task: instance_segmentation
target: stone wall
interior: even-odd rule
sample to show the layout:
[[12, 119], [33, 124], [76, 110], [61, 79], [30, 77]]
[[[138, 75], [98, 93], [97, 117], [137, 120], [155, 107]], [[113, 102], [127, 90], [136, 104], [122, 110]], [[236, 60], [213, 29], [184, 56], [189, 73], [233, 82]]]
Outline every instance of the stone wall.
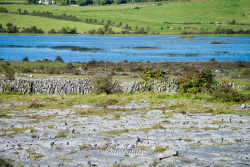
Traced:
[[[71, 93], [86, 94], [91, 93], [91, 92], [93, 85], [91, 80], [89, 79], [65, 79], [61, 78], [43, 79], [19, 79], [21, 78], [12, 81], [6, 80], [0, 80], [0, 92], [7, 90], [24, 94], [66, 94]], [[166, 81], [161, 81], [155, 80], [144, 82], [134, 82], [131, 84], [125, 87], [123, 87], [123, 91], [128, 93], [135, 92], [142, 92], [146, 91], [163, 92], [161, 91], [172, 93], [176, 93], [178, 89], [178, 85], [174, 79], [169, 79]]]
[[11, 91], [18, 92], [24, 94], [64, 94], [73, 93], [86, 94], [91, 92], [92, 84], [91, 80], [87, 79], [68, 79], [54, 78], [52, 79], [17, 79], [12, 81], [6, 80], [0, 80], [0, 85], [1, 89], [0, 92], [3, 92], [5, 88], [6, 89], [10, 89]]
[[170, 78], [168, 79], [163, 81], [159, 80], [152, 80], [141, 82], [134, 82], [131, 86], [126, 89], [126, 92], [143, 92], [147, 91], [160, 92], [177, 93], [178, 87], [179, 87], [175, 79]]

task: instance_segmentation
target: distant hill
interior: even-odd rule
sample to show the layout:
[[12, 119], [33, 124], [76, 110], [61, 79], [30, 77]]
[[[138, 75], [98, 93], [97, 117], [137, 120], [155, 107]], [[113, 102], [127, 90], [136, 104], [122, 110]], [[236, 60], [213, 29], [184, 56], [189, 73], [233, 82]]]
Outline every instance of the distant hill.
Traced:
[[[45, 5], [0, 5], [0, 7], [3, 7], [7, 9], [11, 12], [17, 12], [19, 8], [22, 11], [27, 10], [28, 12], [37, 11], [46, 11], [51, 12], [55, 15], [67, 14], [68, 15], [76, 16], [79, 21], [67, 21], [62, 24], [62, 20], [54, 18], [46, 19], [40, 16], [26, 16], [15, 13], [12, 14], [6, 13], [0, 15], [1, 24], [5, 25], [7, 22], [11, 22], [16, 25], [20, 26], [35, 25], [45, 30], [52, 28], [58, 29], [62, 26], [76, 27], [82, 31], [88, 30], [92, 28], [95, 29], [108, 23], [112, 27], [115, 32], [120, 32], [125, 29], [131, 32], [135, 31], [141, 28], [148, 32], [164, 34], [196, 33], [213, 32], [219, 27], [235, 30], [244, 29], [249, 29], [250, 21], [250, 0], [199, 0], [201, 1], [173, 2], [168, 3], [164, 2], [156, 3], [134, 4], [116, 5], [94, 6], [73, 7], [69, 6]], [[85, 24], [79, 23], [81, 22], [85, 22]]]

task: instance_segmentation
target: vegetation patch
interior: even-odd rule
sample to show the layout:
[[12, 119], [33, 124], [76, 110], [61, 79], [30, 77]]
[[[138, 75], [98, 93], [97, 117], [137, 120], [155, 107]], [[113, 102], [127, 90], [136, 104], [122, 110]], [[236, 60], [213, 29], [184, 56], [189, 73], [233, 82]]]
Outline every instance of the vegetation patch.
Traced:
[[153, 47], [143, 46], [139, 46], [137, 47], [132, 47], [133, 49], [140, 50], [150, 50], [157, 49], [157, 47]]
[[69, 50], [74, 51], [99, 51], [102, 49], [96, 48], [89, 48], [77, 46], [53, 46], [50, 48], [55, 49]]
[[166, 151], [169, 150], [169, 146], [156, 146], [156, 147], [153, 151], [153, 153], [161, 153]]
[[63, 138], [67, 137], [68, 133], [65, 131], [59, 131], [55, 136], [59, 138]]

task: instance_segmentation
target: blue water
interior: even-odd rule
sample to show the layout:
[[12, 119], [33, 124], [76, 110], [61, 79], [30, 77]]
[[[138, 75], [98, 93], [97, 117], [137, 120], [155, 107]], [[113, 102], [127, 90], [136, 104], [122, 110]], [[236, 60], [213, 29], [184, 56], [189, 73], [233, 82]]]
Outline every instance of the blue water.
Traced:
[[[57, 35], [0, 35], [0, 59], [9, 60], [22, 60], [26, 55], [31, 60], [39, 60], [45, 58], [52, 60], [54, 60], [56, 56], [61, 56], [65, 62], [74, 62], [78, 61], [83, 62], [94, 60], [101, 61], [122, 61], [126, 60], [131, 61], [152, 61], [156, 62], [161, 61], [208, 61], [212, 58], [214, 58], [218, 61], [250, 61], [250, 37], [235, 37], [213, 36], [196, 36], [193, 38], [185, 38], [178, 36], [105, 36]], [[78, 46], [90, 48], [100, 48], [100, 51], [82, 51], [60, 50], [48, 48], [52, 46]], [[141, 49], [135, 49], [132, 47], [141, 47], [139, 46], [152, 47], [156, 48], [143, 50]], [[3, 47], [3, 45], [18, 45], [18, 48]], [[225, 44], [211, 44], [211, 42], [221, 42]], [[47, 48], [36, 48], [36, 46], [44, 46]], [[26, 46], [23, 48], [19, 47], [21, 46]], [[26, 47], [28, 46], [34, 46], [32, 47]]]

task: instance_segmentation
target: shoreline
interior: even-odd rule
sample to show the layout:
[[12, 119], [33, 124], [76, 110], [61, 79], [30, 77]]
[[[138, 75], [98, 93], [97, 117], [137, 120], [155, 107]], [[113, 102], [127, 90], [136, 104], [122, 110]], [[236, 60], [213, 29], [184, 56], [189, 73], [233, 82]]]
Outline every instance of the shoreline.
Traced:
[[171, 34], [103, 34], [105, 35], [98, 34], [92, 35], [94, 34], [46, 34], [48, 33], [44, 34], [24, 33], [0, 33], [0, 35], [32, 35], [34, 36], [39, 35], [43, 36], [42, 35], [52, 36], [55, 35], [76, 36], [187, 36], [185, 37], [192, 36], [217, 36], [234, 37], [250, 37], [250, 34], [173, 34], [175, 33]]

